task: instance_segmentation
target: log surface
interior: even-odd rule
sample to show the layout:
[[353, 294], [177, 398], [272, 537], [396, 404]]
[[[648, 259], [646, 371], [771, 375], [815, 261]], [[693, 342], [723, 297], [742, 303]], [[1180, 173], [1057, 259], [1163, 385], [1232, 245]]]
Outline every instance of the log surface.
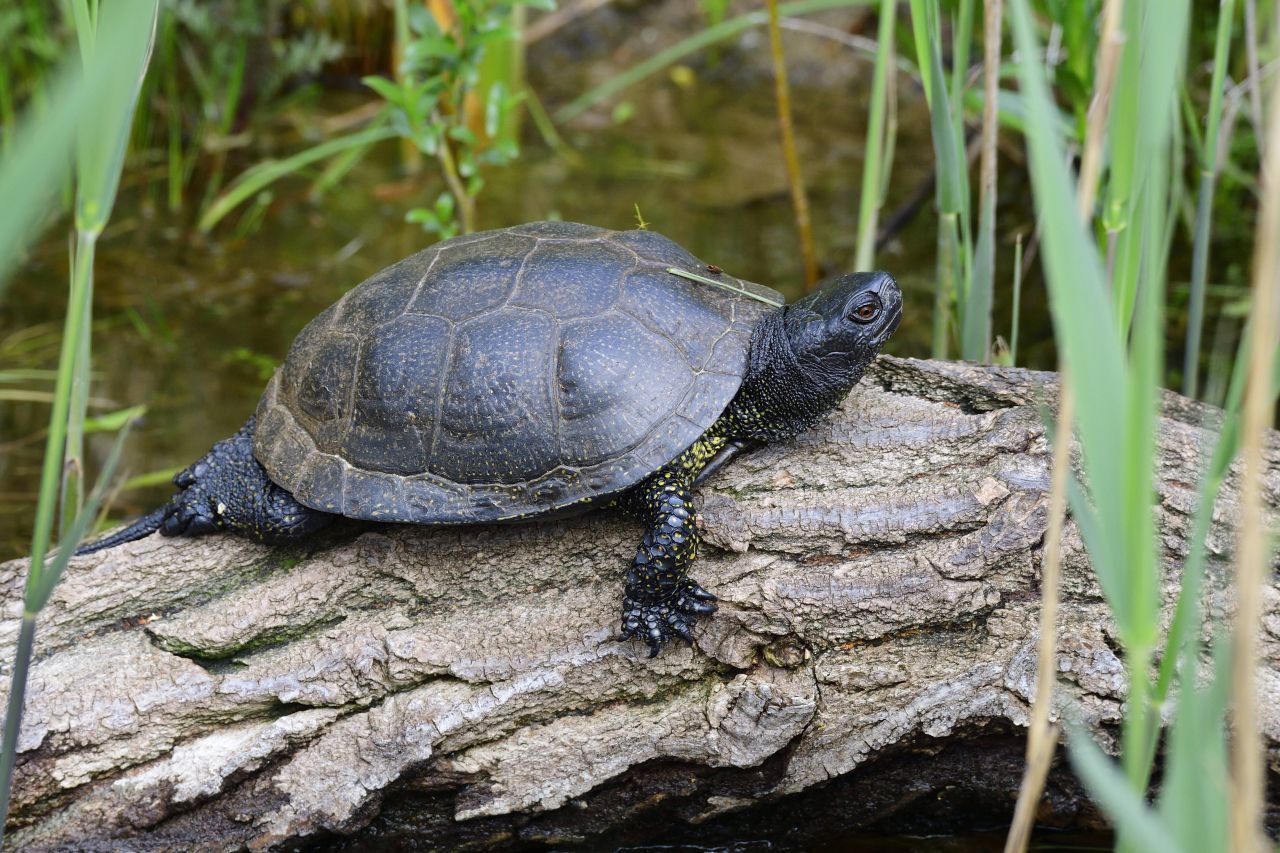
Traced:
[[[872, 826], [910, 801], [967, 781], [1011, 809], [1020, 762], [1008, 745], [1027, 722], [1034, 681], [1040, 559], [1046, 522], [1048, 449], [1042, 418], [1057, 389], [1053, 374], [882, 357], [833, 418], [793, 441], [742, 457], [700, 489], [705, 549], [693, 575], [722, 599], [719, 612], [696, 629], [696, 647], [670, 646], [654, 661], [639, 642], [616, 643], [622, 574], [639, 538], [640, 527], [608, 511], [549, 523], [436, 529], [342, 524], [301, 548], [270, 548], [223, 535], [184, 541], [153, 537], [73, 561], [41, 619], [23, 727], [10, 828], [15, 842], [33, 849], [268, 849], [314, 843], [361, 846], [403, 832], [428, 847], [491, 847], [661, 835], [654, 827], [702, 823], [789, 795], [859, 785], [857, 822]], [[1125, 681], [1106, 609], [1075, 527], [1067, 524], [1057, 702], [1108, 742], [1120, 717]], [[1165, 569], [1165, 620], [1171, 613], [1211, 413], [1170, 393], [1160, 424], [1158, 525]], [[1207, 611], [1210, 620], [1228, 616], [1238, 471], [1231, 472], [1219, 500], [1209, 543]], [[1273, 775], [1280, 763], [1280, 587], [1266, 588], [1260, 704]], [[26, 565], [17, 560], [0, 566], [0, 658], [6, 690]], [[1079, 819], [1083, 800], [1068, 779], [1049, 791], [1045, 819]], [[1280, 441], [1271, 441], [1266, 487], [1270, 510], [1280, 507]], [[996, 753], [1012, 755], [1001, 771], [980, 769]], [[813, 803], [811, 792], [783, 803]]]

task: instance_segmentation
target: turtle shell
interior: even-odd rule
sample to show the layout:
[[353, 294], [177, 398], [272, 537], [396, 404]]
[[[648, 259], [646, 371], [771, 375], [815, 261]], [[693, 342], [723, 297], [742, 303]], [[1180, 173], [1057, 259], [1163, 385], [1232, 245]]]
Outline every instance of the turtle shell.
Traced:
[[469, 235], [441, 242], [383, 270], [347, 293], [304, 328], [258, 403], [254, 450], [270, 477], [308, 507], [360, 519], [423, 523], [456, 523], [500, 520], [549, 513], [624, 490], [676, 457], [714, 422], [734, 396], [745, 373], [751, 330], [774, 307], [669, 273], [670, 266], [714, 276], [782, 302], [777, 292], [714, 271], [666, 237], [646, 230], [619, 232], [566, 222], [542, 222]]

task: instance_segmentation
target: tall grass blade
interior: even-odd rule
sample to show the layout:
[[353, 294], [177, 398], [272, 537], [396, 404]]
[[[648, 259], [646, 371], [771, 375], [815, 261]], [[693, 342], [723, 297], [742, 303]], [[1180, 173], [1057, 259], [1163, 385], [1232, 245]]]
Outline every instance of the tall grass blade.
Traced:
[[[105, 55], [96, 50], [97, 32], [78, 29], [82, 26], [96, 26], [100, 19], [96, 5], [91, 8], [86, 0], [75, 0], [77, 37], [88, 76], [101, 76], [110, 81], [97, 101], [89, 104], [77, 136], [75, 214], [76, 243], [71, 263], [73, 271], [72, 293], [85, 290], [84, 298], [90, 306], [94, 287], [93, 268], [96, 242], [112, 213], [133, 123], [134, 110], [153, 48], [158, 11], [158, 0], [126, 0], [111, 8], [111, 14], [136, 22], [136, 43], [124, 44], [120, 53]], [[87, 410], [91, 337], [91, 312], [85, 312], [73, 374], [65, 451], [61, 519], [63, 532], [81, 509], [84, 468], [82, 424]]]
[[227, 215], [239, 205], [272, 183], [297, 172], [314, 163], [352, 148], [367, 147], [372, 143], [397, 137], [398, 133], [393, 127], [380, 125], [357, 133], [324, 142], [283, 159], [263, 161], [248, 169], [227, 186], [221, 195], [211, 202], [198, 221], [197, 228], [206, 233], [211, 230]]
[[126, 423], [119, 432], [96, 484], [84, 507], [59, 542], [57, 552], [38, 574], [29, 574], [2, 736], [0, 740], [0, 846], [2, 846], [12, 790], [12, 781], [27, 681], [32, 657], [37, 617], [48, 601], [76, 548], [89, 529], [111, 487], [120, 458], [135, 417]]
[[[1139, 850], [1155, 853], [1192, 853], [1189, 849], [1183, 846], [1154, 811], [1147, 806], [1141, 793], [1134, 791], [1125, 777], [1085, 732], [1070, 729], [1070, 753], [1073, 768], [1093, 796], [1094, 800], [1123, 833], [1127, 841]], [[1014, 4], [1024, 0], [1012, 0]]]
[[888, 137], [886, 126], [886, 108], [891, 82], [889, 77], [891, 61], [894, 53], [894, 31], [896, 20], [896, 0], [881, 0], [877, 36], [878, 49], [874, 65], [865, 149], [865, 156], [860, 193], [858, 229], [854, 268], [859, 271], [873, 268], [878, 215], [883, 201], [888, 169], [885, 156]]
[[[939, 0], [911, 0], [911, 10], [918, 62], [922, 68], [928, 67], [925, 91], [930, 113], [937, 174], [937, 204], [939, 212], [938, 254], [935, 310], [942, 306], [949, 313], [953, 304], [962, 347], [960, 357], [979, 361], [985, 357], [986, 345], [981, 346], [981, 352], [964, 349], [965, 343], [977, 337], [976, 333], [966, 333], [969, 323], [977, 320], [968, 316], [971, 252], [970, 207], [967, 158], [957, 131], [956, 116], [946, 85], [946, 78], [940, 51]], [[935, 314], [933, 349], [933, 357], [946, 357], [946, 327]]]
[[1179, 694], [1176, 716], [1170, 728], [1166, 750], [1167, 766], [1160, 785], [1159, 812], [1164, 822], [1188, 851], [1228, 850], [1228, 792], [1231, 788], [1227, 773], [1227, 748], [1225, 734], [1225, 715], [1229, 693], [1231, 664], [1230, 643], [1223, 642], [1215, 659], [1213, 677], [1207, 687], [1200, 687], [1200, 644], [1196, 641], [1181, 653], [1181, 680], [1186, 687]]
[[[1246, 327], [1222, 405], [1223, 415], [1213, 447], [1200, 480], [1196, 506], [1188, 539], [1193, 545], [1184, 564], [1178, 600], [1166, 639], [1166, 652], [1160, 663], [1154, 698], [1157, 703], [1163, 702], [1169, 692], [1183, 656], [1194, 654], [1190, 646], [1199, 638], [1194, 628], [1200, 624], [1200, 592], [1203, 582], [1207, 540], [1213, 520], [1214, 508], [1221, 486], [1239, 449], [1241, 408], [1248, 369], [1247, 354], [1251, 349], [1257, 322], [1255, 317]], [[1273, 342], [1271, 380], [1268, 399], [1273, 407], [1280, 396], [1280, 343]]]
[[956, 121], [956, 133], [959, 137], [963, 131], [963, 116], [956, 107], [962, 103], [969, 70], [973, 25], [975, 14], [975, 0], [958, 0], [956, 16], [952, 28], [951, 80], [950, 91], [950, 101]]
[[1198, 396], [1199, 365], [1203, 324], [1213, 196], [1216, 182], [1224, 86], [1236, 0], [1221, 0], [1215, 43], [1213, 66], [1205, 134], [1200, 151], [1196, 214], [1194, 226], [1189, 310], [1183, 371], [1183, 394], [1193, 398]]
[[[64, 329], [37, 503], [30, 564], [25, 586], [23, 619], [19, 639], [19, 656], [14, 665], [3, 739], [0, 743], [0, 840], [7, 815], [23, 699], [37, 617], [74, 548], [73, 537], [91, 521], [103, 491], [95, 491], [95, 497], [66, 529], [59, 552], [50, 565], [45, 562], [53, 526], [70, 420], [76, 422], [75, 429], [83, 422], [83, 410], [73, 411], [73, 391], [77, 380], [87, 384], [87, 343], [91, 298], [91, 276], [74, 276]], [[79, 41], [87, 81], [94, 81], [94, 100], [78, 103], [83, 110], [79, 127], [78, 163], [87, 181], [85, 195], [77, 197], [76, 228], [91, 244], [106, 222], [118, 186], [120, 166], [130, 123], [129, 116], [107, 117], [98, 110], [105, 103], [130, 113], [151, 47], [158, 0], [120, 0], [100, 22], [96, 5], [72, 4], [79, 24], [96, 28]], [[106, 137], [103, 153], [94, 155], [83, 146], [85, 135], [102, 141], [100, 121], [117, 132], [117, 137]], [[112, 459], [118, 459], [119, 443]]]
[[[107, 20], [119, 16], [131, 22], [130, 43], [116, 46], [121, 52], [105, 53], [112, 47], [104, 42], [101, 54], [94, 46], [96, 34], [77, 31], [89, 76], [102, 75], [108, 82], [82, 116], [82, 131], [77, 136], [75, 226], [78, 231], [95, 235], [100, 234], [111, 214], [119, 183], [129, 139], [134, 110], [153, 46], [159, 0], [118, 0], [107, 8]], [[78, 0], [73, 5], [80, 7], [86, 0]]]
[[19, 124], [0, 167], [0, 228], [0, 297], [2, 297], [10, 275], [22, 258], [25, 246], [48, 220], [38, 212], [47, 210], [70, 170], [78, 118], [87, 104], [100, 94], [104, 81], [85, 77], [77, 61], [64, 64], [54, 77], [48, 102], [37, 118], [30, 110]]
[[818, 266], [813, 240], [809, 205], [796, 147], [791, 107], [790, 91], [782, 42], [777, 0], [766, 0], [768, 15], [768, 25], [775, 89], [778, 123], [788, 184], [792, 201], [795, 222], [802, 261], [805, 289], [812, 289], [818, 281]]
[[1270, 391], [1275, 381], [1275, 330], [1280, 327], [1280, 87], [1272, 87], [1265, 134], [1266, 146], [1261, 166], [1261, 208], [1255, 238], [1252, 311], [1255, 324], [1248, 351], [1248, 369], [1241, 422], [1241, 442], [1240, 525], [1236, 575], [1235, 654], [1232, 672], [1234, 723], [1232, 751], [1233, 798], [1230, 823], [1232, 846], [1239, 850], [1262, 849], [1265, 781], [1265, 750], [1260, 733], [1257, 703], [1257, 670], [1263, 589], [1271, 568], [1271, 545], [1263, 498], [1268, 432], [1275, 419], [1275, 407]]
[[[1096, 515], [1103, 518], [1119, 516], [1117, 483], [1110, 482], [1126, 462], [1114, 421], [1124, 410], [1128, 394], [1127, 369], [1118, 337], [1105, 331], [1115, 327], [1113, 311], [1105, 288], [1102, 266], [1092, 239], [1079, 219], [1078, 204], [1070, 184], [1062, 142], [1053, 131], [1050, 95], [1026, 0], [1010, 0], [1010, 18], [1019, 56], [1018, 73], [1030, 116], [1028, 141], [1036, 205], [1043, 235], [1043, 254], [1056, 337], [1067, 364], [1071, 366], [1079, 403], [1079, 430], [1089, 472], [1099, 471], [1105, 480], [1091, 483], [1097, 503]], [[1121, 561], [1123, 549], [1106, 527], [1099, 527], [1098, 540], [1090, 544], [1097, 572], [1109, 599], [1120, 595], [1115, 577], [1125, 569]], [[1084, 514], [1092, 518], [1095, 514], [1086, 501]]]

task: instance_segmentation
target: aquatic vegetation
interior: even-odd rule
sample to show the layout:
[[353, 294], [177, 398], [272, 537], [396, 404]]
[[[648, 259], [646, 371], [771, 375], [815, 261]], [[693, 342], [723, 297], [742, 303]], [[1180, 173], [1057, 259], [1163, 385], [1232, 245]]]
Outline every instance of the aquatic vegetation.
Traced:
[[[1260, 746], [1250, 734], [1235, 738], [1235, 757], [1227, 762], [1225, 710], [1228, 683], [1234, 693], [1236, 722], [1253, 732], [1255, 636], [1263, 565], [1270, 562], [1258, 528], [1242, 533], [1234, 643], [1224, 625], [1216, 626], [1212, 664], [1203, 676], [1200, 603], [1208, 520], [1226, 465], [1240, 447], [1254, 454], [1246, 469], [1260, 477], [1262, 431], [1258, 427], [1243, 444], [1236, 423], [1241, 402], [1274, 415], [1276, 346], [1254, 331], [1246, 358], [1238, 359], [1217, 448], [1208, 451], [1190, 553], [1182, 567], [1177, 615], [1160, 650], [1160, 595], [1162, 568], [1151, 495], [1156, 458], [1154, 420], [1162, 379], [1164, 301], [1175, 176], [1172, 166], [1177, 133], [1176, 82], [1185, 58], [1189, 11], [1187, 2], [1153, 4], [1132, 0], [1122, 13], [1112, 0], [1113, 22], [1124, 34], [1118, 65], [1102, 210], [1097, 212], [1073, 192], [1063, 144], [1050, 115], [1052, 101], [1027, 0], [1013, 0], [1011, 10], [1020, 81], [1031, 115], [1028, 138], [1054, 323], [1064, 363], [1065, 393], [1075, 400], [1083, 479], [1062, 469], [1074, 521], [1078, 524], [1112, 613], [1125, 658], [1130, 693], [1122, 730], [1120, 764], [1112, 763], [1084, 733], [1071, 734], [1073, 764], [1105, 812], [1115, 821], [1122, 846], [1145, 849], [1227, 850], [1251, 847], [1261, 824], [1261, 775], [1246, 768], [1257, 763]], [[1275, 326], [1275, 257], [1260, 250], [1255, 263], [1255, 302], [1262, 327]], [[1165, 739], [1166, 771], [1154, 809], [1144, 802], [1161, 733], [1161, 713], [1176, 688], [1178, 698]], [[1274, 246], [1274, 198], [1269, 199], [1259, 225], [1258, 246]], [[1105, 233], [1116, 251], [1116, 264], [1106, 265], [1093, 233]], [[1123, 86], [1161, 95], [1128, 102]], [[1054, 441], [1062, 448], [1072, 432], [1061, 421]], [[1230, 797], [1229, 777], [1248, 781]]]
[[878, 218], [887, 191], [892, 165], [896, 128], [896, 75], [888, 73], [896, 55], [894, 37], [897, 4], [892, 0], [881, 0], [878, 13], [877, 49], [871, 86], [871, 102], [868, 112], [864, 165], [859, 195], [858, 231], [854, 263], [854, 269], [873, 269]]
[[779, 129], [783, 154], [795, 219], [806, 288], [814, 288], [818, 279], [818, 268], [812, 233], [812, 228], [807, 195], [796, 150], [794, 127], [790, 102], [790, 92], [782, 43], [777, 0], [767, 0], [769, 40], [773, 69]]
[[385, 102], [364, 129], [336, 136], [282, 159], [263, 161], [243, 172], [223, 193], [210, 201], [198, 223], [200, 230], [209, 231], [230, 212], [274, 183], [324, 159], [331, 163], [316, 184], [317, 190], [333, 186], [375, 143], [398, 137], [405, 142], [405, 162], [411, 171], [419, 168], [422, 155], [436, 160], [445, 188], [432, 204], [413, 208], [406, 216], [429, 233], [445, 238], [475, 230], [476, 200], [484, 185], [483, 168], [507, 165], [518, 157], [518, 108], [527, 96], [523, 83], [519, 19], [526, 6], [549, 8], [546, 0], [504, 0], [500, 2], [441, 4], [429, 8], [397, 0], [395, 7], [396, 58], [393, 76], [368, 75], [362, 81]]
[[[114, 206], [135, 106], [152, 48], [157, 14], [157, 0], [139, 0], [111, 7], [113, 11], [102, 20], [97, 4], [82, 0], [72, 4], [79, 45], [80, 66], [71, 65], [49, 111], [55, 115], [65, 110], [82, 121], [49, 123], [41, 131], [15, 141], [13, 155], [0, 164], [0, 185], [25, 183], [28, 219], [51, 194], [58, 169], [65, 169], [74, 148], [75, 180], [74, 220], [76, 233], [68, 307], [59, 356], [24, 597], [24, 606], [0, 749], [0, 839], [7, 815], [19, 729], [38, 614], [46, 604], [75, 546], [88, 530], [110, 486], [130, 423], [142, 413], [140, 408], [122, 414], [116, 442], [92, 492], [84, 497], [83, 435], [85, 431], [90, 365], [89, 335], [92, 313], [94, 247]], [[18, 172], [26, 165], [25, 151], [34, 139], [52, 143], [41, 154], [54, 160], [63, 152], [67, 161], [36, 173], [36, 179]], [[20, 222], [4, 225], [15, 248], [31, 236]], [[45, 558], [56, 541], [56, 552], [49, 562]], [[59, 534], [53, 538], [54, 519], [59, 520]]]
[[416, 207], [408, 213], [410, 221], [419, 222], [427, 232], [446, 238], [475, 230], [475, 201], [484, 185], [482, 165], [503, 166], [518, 157], [518, 142], [510, 130], [514, 113], [525, 94], [502, 79], [482, 78], [486, 59], [499, 54], [504, 46], [518, 39], [518, 33], [510, 24], [513, 13], [523, 6], [551, 7], [543, 0], [498, 0], [442, 6], [435, 11], [419, 6], [408, 7], [405, 0], [396, 0], [397, 29], [403, 48], [394, 81], [372, 75], [363, 81], [383, 98], [390, 109], [391, 126], [420, 153], [437, 160], [446, 188], [431, 207]]

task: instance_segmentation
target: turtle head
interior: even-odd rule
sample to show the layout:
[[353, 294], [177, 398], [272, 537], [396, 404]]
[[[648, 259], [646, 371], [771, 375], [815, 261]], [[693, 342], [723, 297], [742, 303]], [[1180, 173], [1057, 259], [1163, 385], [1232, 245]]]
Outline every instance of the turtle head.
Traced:
[[726, 414], [730, 434], [765, 443], [793, 436], [813, 426], [826, 414], [841, 403], [901, 320], [902, 295], [894, 279], [884, 272], [865, 272], [839, 276], [827, 282], [822, 288], [763, 320], [753, 332], [748, 371], [738, 393]]
[[885, 272], [850, 273], [830, 280], [822, 288], [787, 307], [782, 317], [786, 335], [799, 367], [824, 384], [852, 385], [900, 323], [902, 311], [902, 295], [894, 279]]

